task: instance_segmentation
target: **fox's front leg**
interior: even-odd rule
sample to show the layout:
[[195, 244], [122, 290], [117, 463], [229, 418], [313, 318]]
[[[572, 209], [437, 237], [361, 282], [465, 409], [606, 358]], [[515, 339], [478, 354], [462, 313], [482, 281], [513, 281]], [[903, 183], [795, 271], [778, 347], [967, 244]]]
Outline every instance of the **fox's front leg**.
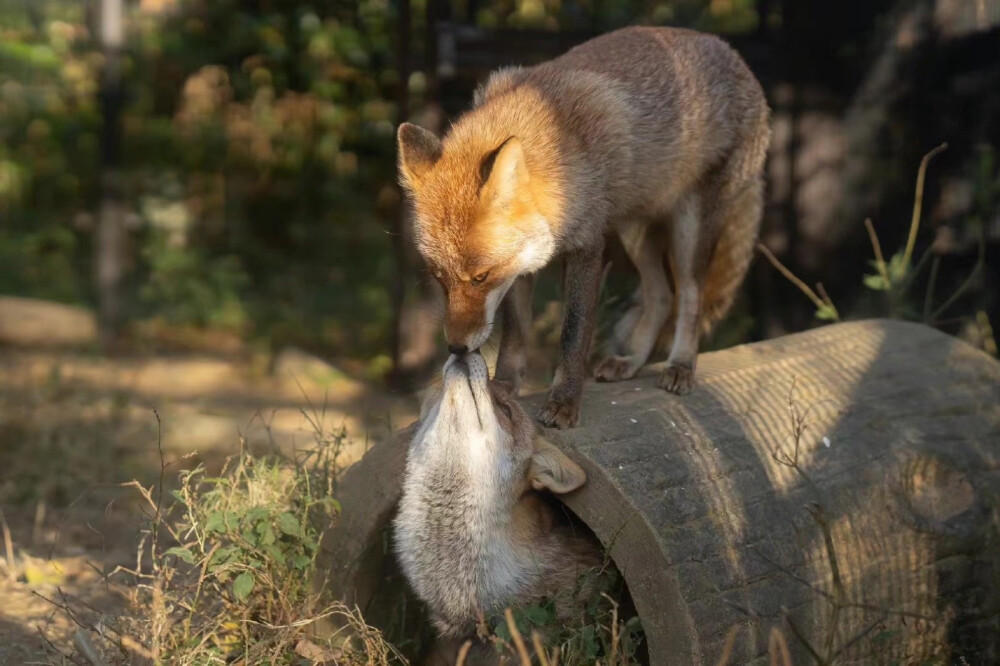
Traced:
[[501, 305], [501, 317], [502, 321], [500, 346], [494, 376], [496, 380], [507, 382], [513, 386], [515, 395], [518, 393], [526, 375], [527, 364], [526, 357], [526, 347], [531, 325], [531, 305], [534, 283], [534, 275], [529, 274], [519, 276], [506, 295]]
[[546, 426], [562, 429], [573, 427], [578, 423], [580, 402], [591, 340], [593, 336], [602, 272], [603, 238], [594, 245], [566, 254], [566, 270], [564, 284], [565, 312], [560, 341], [561, 352], [560, 361], [546, 402], [538, 416], [538, 420]]

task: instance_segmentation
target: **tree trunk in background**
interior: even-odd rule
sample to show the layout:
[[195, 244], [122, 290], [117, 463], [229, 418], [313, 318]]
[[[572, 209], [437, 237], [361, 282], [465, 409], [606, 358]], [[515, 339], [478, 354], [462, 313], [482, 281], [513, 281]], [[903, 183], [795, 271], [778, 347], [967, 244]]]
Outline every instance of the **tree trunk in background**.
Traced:
[[98, 305], [99, 339], [104, 352], [114, 351], [120, 336], [121, 322], [121, 280], [124, 267], [124, 254], [125, 245], [121, 195], [121, 177], [119, 172], [121, 163], [122, 106], [121, 53], [124, 41], [124, 14], [123, 0], [101, 0], [100, 25], [100, 36], [104, 58], [101, 89], [99, 94], [102, 110], [101, 185], [102, 191], [95, 248], [95, 264]]

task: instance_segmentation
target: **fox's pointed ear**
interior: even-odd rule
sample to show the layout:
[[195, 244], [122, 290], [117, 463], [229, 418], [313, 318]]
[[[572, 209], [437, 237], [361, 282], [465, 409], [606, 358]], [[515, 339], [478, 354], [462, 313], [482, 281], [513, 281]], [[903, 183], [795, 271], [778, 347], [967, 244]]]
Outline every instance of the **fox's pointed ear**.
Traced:
[[528, 172], [523, 148], [520, 140], [516, 137], [510, 137], [498, 148], [485, 159], [481, 168], [483, 187], [483, 191], [486, 195], [495, 199], [504, 200], [508, 199], [514, 194], [518, 187], [526, 184], [528, 180]]
[[531, 460], [529, 474], [532, 486], [536, 490], [546, 489], [557, 494], [563, 494], [568, 493], [582, 486], [586, 481], [586, 474], [584, 470], [556, 447], [538, 434], [534, 440], [534, 450]]
[[397, 139], [399, 158], [399, 165], [402, 182], [405, 187], [412, 189], [419, 186], [420, 179], [430, 170], [440, 157], [442, 149], [441, 141], [432, 132], [410, 123], [404, 123], [399, 126], [397, 133]]

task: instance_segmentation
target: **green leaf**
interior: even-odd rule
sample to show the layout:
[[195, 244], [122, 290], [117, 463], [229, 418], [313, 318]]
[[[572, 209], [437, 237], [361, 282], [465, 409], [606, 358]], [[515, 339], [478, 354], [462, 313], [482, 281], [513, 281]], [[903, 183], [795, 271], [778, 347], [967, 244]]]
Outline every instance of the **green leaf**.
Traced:
[[494, 627], [494, 634], [501, 639], [505, 641], [509, 641], [513, 638], [509, 630], [509, 629], [505, 623], [497, 623]]
[[260, 543], [266, 545], [274, 544], [276, 540], [276, 536], [273, 528], [270, 523], [262, 523], [263, 528], [259, 530], [261, 533], [261, 539]]
[[206, 477], [202, 479], [202, 482], [207, 483], [229, 486], [230, 484], [229, 480], [223, 477]]
[[887, 272], [892, 283], [897, 283], [904, 278], [909, 268], [904, 261], [904, 257], [902, 252], [898, 252], [890, 258], [887, 267]]
[[254, 523], [258, 523], [269, 516], [269, 511], [263, 507], [256, 507], [249, 510], [244, 517], [245, 520]]
[[236, 559], [237, 554], [242, 551], [236, 546], [228, 546], [216, 550], [209, 563], [209, 571], [214, 571], [219, 567], [223, 566]]
[[209, 514], [205, 524], [205, 530], [208, 532], [216, 532], [221, 533], [225, 532], [225, 528], [224, 515], [222, 511], [216, 511]]
[[300, 570], [304, 570], [308, 567], [311, 562], [311, 558], [305, 555], [296, 555], [292, 560], [293, 567]]
[[285, 554], [282, 552], [280, 548], [273, 544], [263, 545], [262, 550], [270, 556], [275, 561], [280, 565], [284, 566], [286, 562]]
[[173, 555], [179, 558], [189, 564], [195, 564], [194, 554], [187, 548], [177, 546], [179, 547], [173, 547], [166, 551], [164, 555]]
[[554, 619], [554, 613], [548, 607], [534, 605], [523, 608], [523, 617], [536, 626], [543, 626]]
[[877, 291], [888, 291], [891, 285], [879, 274], [872, 275], [866, 274], [863, 278], [864, 285], [870, 289]]
[[236, 599], [241, 601], [247, 598], [252, 591], [255, 583], [253, 575], [249, 572], [242, 572], [233, 580], [233, 593]]
[[837, 313], [834, 309], [827, 305], [823, 305], [817, 309], [815, 315], [817, 319], [831, 321], [838, 319]]
[[291, 514], [287, 512], [284, 512], [278, 515], [277, 520], [278, 528], [287, 535], [292, 536], [300, 536], [301, 530], [298, 520]]

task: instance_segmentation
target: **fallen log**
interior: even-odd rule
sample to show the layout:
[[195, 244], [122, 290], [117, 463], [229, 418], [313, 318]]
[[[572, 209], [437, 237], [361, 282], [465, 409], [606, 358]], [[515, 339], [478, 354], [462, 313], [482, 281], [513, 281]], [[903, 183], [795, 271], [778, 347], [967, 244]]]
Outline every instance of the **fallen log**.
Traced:
[[[588, 470], [588, 484], [563, 501], [596, 533], [624, 576], [646, 632], [651, 664], [715, 664], [724, 653], [727, 633], [738, 632], [728, 663], [741, 664], [764, 659], [774, 629], [787, 641], [794, 663], [997, 663], [1000, 658], [1000, 362], [949, 336], [917, 324], [879, 320], [841, 324], [700, 356], [697, 389], [682, 398], [656, 388], [657, 368], [650, 368], [634, 381], [587, 385], [579, 428], [548, 435]], [[330, 592], [374, 618], [386, 585], [403, 585], [400, 578], [385, 581], [385, 559], [393, 557], [383, 538], [399, 497], [408, 430], [376, 447], [344, 475], [340, 488], [343, 518], [324, 540], [324, 586]], [[529, 396], [529, 409], [536, 408], [543, 396]]]

